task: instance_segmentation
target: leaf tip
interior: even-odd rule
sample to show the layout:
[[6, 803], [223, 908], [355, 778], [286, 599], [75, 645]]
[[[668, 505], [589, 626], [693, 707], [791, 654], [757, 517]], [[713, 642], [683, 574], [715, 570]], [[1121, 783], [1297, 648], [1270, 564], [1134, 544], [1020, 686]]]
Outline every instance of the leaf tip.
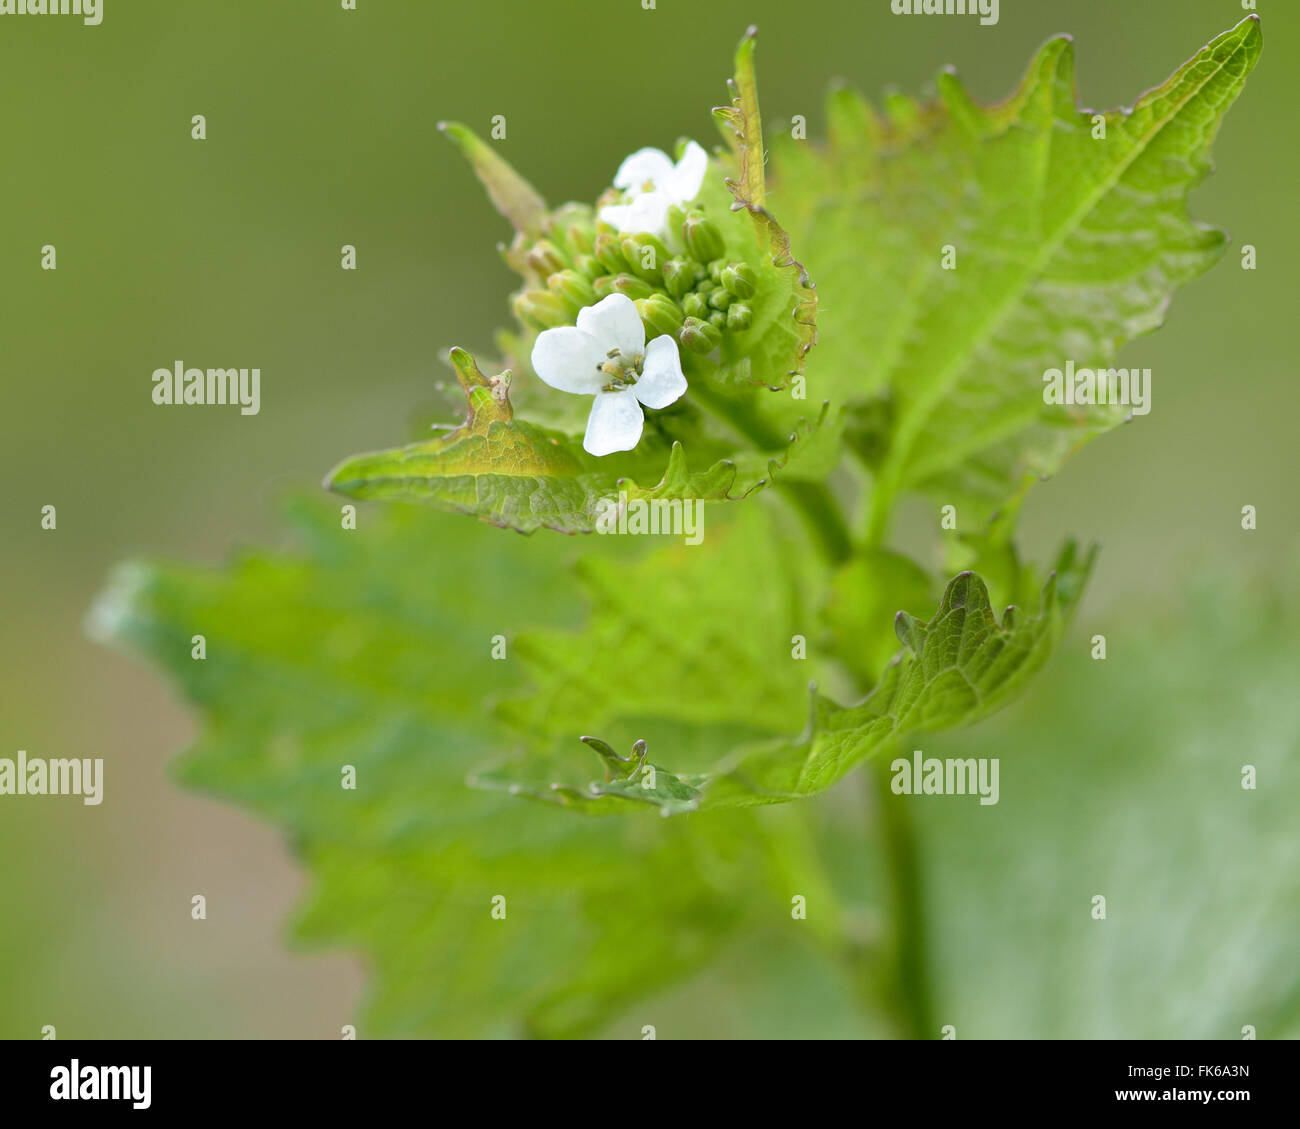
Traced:
[[545, 202], [537, 191], [503, 158], [468, 127], [459, 122], [439, 121], [437, 127], [468, 160], [497, 210], [511, 223], [518, 235], [534, 237], [540, 234], [547, 209]]

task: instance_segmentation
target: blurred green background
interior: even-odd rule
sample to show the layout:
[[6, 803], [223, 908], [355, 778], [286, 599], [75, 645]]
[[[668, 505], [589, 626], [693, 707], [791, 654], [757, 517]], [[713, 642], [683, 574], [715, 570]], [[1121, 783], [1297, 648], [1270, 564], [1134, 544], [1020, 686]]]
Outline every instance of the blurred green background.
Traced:
[[[472, 5], [363, 0], [349, 13], [334, 0], [108, 0], [101, 27], [49, 16], [0, 19], [0, 95], [3, 99], [0, 232], [0, 476], [0, 755], [105, 757], [108, 800], [98, 809], [58, 800], [0, 804], [0, 1037], [34, 1037], [52, 1023], [62, 1036], [333, 1036], [351, 1016], [364, 979], [347, 955], [293, 955], [283, 946], [284, 922], [305, 882], [277, 835], [233, 810], [180, 791], [166, 778], [166, 762], [193, 734], [192, 722], [152, 672], [87, 640], [82, 621], [111, 564], [137, 554], [217, 562], [239, 543], [282, 544], [281, 498], [317, 482], [343, 454], [391, 444], [436, 403], [445, 346], [485, 347], [504, 318], [512, 277], [492, 250], [506, 230], [435, 122], [454, 117], [486, 134], [494, 113], [507, 116], [504, 153], [552, 201], [593, 198], [628, 152], [688, 135], [713, 142], [709, 108], [723, 100], [733, 47], [747, 23], [760, 25], [759, 86], [767, 115], [805, 114], [817, 136], [826, 86], [839, 76], [875, 96], [890, 84], [915, 92], [949, 63], [987, 100], [1007, 94], [1042, 40], [1064, 30], [1076, 37], [1083, 104], [1125, 106], [1244, 14], [1237, 0], [1003, 0], [1000, 24], [891, 16], [887, 0], [660, 2], [649, 12], [636, 0], [480, 0]], [[1233, 577], [1247, 590], [1295, 573], [1295, 311], [1288, 270], [1298, 259], [1295, 56], [1300, 12], [1290, 0], [1261, 0], [1266, 53], [1216, 143], [1217, 173], [1193, 196], [1193, 214], [1232, 233], [1225, 261], [1175, 298], [1165, 329], [1122, 354], [1155, 372], [1152, 414], [1094, 444], [1028, 501], [1022, 537], [1027, 554], [1042, 559], [1066, 535], [1102, 541], [1103, 553], [1077, 634], [1162, 615], [1204, 573]], [[151, 371], [175, 362], [262, 368], [262, 414], [248, 419], [231, 409], [179, 412], [151, 404]], [[1044, 702], [1070, 702], [1069, 662], [1053, 664], [1019, 707], [998, 723], [1001, 743], [1042, 741]], [[200, 889], [224, 911], [192, 930], [188, 898]], [[834, 1022], [809, 1004], [808, 1031], [832, 1033]], [[1259, 247], [1259, 270], [1239, 269], [1241, 244]], [[342, 244], [356, 244], [360, 270], [339, 270]], [[40, 248], [57, 246], [58, 271], [40, 271]], [[1258, 507], [1258, 531], [1240, 530], [1242, 505]], [[58, 531], [39, 529], [45, 504], [57, 505]], [[192, 115], [207, 116], [208, 140], [190, 139]], [[698, 999], [677, 1005], [723, 1029]], [[1279, 728], [1278, 747], [1295, 754], [1295, 729]]]

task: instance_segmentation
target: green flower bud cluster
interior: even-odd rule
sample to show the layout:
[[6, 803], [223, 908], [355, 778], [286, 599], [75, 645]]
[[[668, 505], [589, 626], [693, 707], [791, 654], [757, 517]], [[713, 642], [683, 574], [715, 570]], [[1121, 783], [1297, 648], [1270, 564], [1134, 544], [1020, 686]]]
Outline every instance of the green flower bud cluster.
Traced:
[[545, 235], [526, 249], [524, 260], [537, 281], [514, 298], [514, 311], [522, 323], [537, 330], [574, 324], [578, 311], [615, 292], [633, 299], [650, 339], [668, 333], [685, 349], [705, 355], [717, 347], [726, 333], [748, 329], [754, 315], [749, 302], [757, 291], [757, 275], [749, 264], [727, 260], [725, 242], [716, 225], [697, 209], [672, 208], [669, 212], [669, 240], [678, 251], [651, 233], [623, 234], [595, 220], [590, 209], [574, 205], [554, 214]]

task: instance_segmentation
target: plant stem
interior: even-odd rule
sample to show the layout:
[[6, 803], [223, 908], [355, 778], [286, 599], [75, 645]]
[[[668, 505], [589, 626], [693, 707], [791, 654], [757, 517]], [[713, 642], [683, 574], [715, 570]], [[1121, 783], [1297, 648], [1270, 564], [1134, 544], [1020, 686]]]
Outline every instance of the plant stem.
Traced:
[[881, 546], [887, 536], [892, 507], [888, 499], [877, 483], [873, 485], [863, 542], [870, 547], [877, 548]]
[[824, 484], [799, 481], [779, 481], [774, 484], [782, 496], [798, 511], [823, 558], [831, 565], [843, 564], [852, 556], [852, 544], [849, 529], [831, 492]]
[[882, 547], [888, 535], [894, 508], [896, 493], [892, 479], [885, 473], [876, 473], [871, 484], [866, 525], [863, 534], [864, 542], [868, 547], [877, 548]]
[[889, 762], [878, 756], [867, 776], [874, 784], [874, 800], [879, 816], [893, 912], [893, 947], [896, 969], [895, 1001], [897, 1014], [905, 1037], [926, 1040], [936, 1036], [928, 975], [927, 942], [922, 871], [914, 822], [906, 800], [891, 795]]

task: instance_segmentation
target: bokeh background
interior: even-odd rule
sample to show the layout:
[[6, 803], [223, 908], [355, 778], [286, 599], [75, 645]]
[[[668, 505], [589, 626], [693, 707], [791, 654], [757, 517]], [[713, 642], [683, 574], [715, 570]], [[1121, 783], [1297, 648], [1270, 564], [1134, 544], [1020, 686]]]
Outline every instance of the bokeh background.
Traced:
[[[392, 444], [437, 403], [440, 348], [485, 346], [504, 317], [512, 277], [492, 251], [504, 227], [435, 123], [452, 117], [486, 133], [493, 114], [507, 115], [506, 155], [552, 202], [593, 197], [630, 150], [687, 135], [713, 141], [709, 108], [722, 101], [733, 48], [745, 25], [758, 23], [760, 95], [767, 115], [805, 114], [817, 135], [825, 89], [841, 77], [874, 96], [891, 84], [916, 92], [949, 63], [987, 100], [1007, 94], [1042, 40], [1064, 30], [1076, 37], [1082, 102], [1100, 108], [1129, 103], [1244, 14], [1237, 0], [1003, 0], [1000, 24], [891, 16], [888, 0], [662, 0], [649, 12], [636, 0], [478, 0], [473, 5], [364, 0], [350, 13], [333, 0], [107, 0], [103, 25], [89, 29], [72, 17], [0, 19], [0, 482], [0, 755], [105, 757], [109, 801], [95, 809], [68, 800], [0, 804], [0, 1037], [36, 1038], [48, 1022], [63, 1036], [335, 1036], [361, 996], [363, 969], [347, 954], [293, 954], [284, 945], [285, 921], [305, 882], [278, 835], [238, 812], [177, 789], [165, 766], [194, 733], [191, 720], [153, 672], [88, 640], [83, 618], [115, 561], [141, 555], [218, 562], [240, 543], [283, 544], [280, 503], [350, 452]], [[1040, 560], [1067, 534], [1104, 544], [1085, 612], [1097, 627], [1175, 613], [1189, 582], [1220, 574], [1249, 589], [1295, 573], [1296, 367], [1293, 275], [1300, 228], [1294, 221], [1300, 9], [1290, 0], [1260, 0], [1266, 51], [1216, 143], [1217, 172], [1193, 196], [1193, 215], [1229, 230], [1234, 242], [1220, 266], [1177, 296], [1164, 330], [1125, 349], [1125, 361], [1155, 370], [1152, 414], [1094, 444], [1028, 501], [1022, 539]], [[152, 405], [150, 373], [176, 361], [262, 368], [262, 414], [246, 419], [232, 409], [174, 411]], [[1044, 740], [1044, 702], [1068, 699], [1069, 664], [1054, 664], [1000, 730]], [[224, 911], [193, 930], [188, 898], [199, 888]], [[342, 244], [358, 246], [359, 271], [338, 269]], [[1241, 244], [1259, 247], [1258, 271], [1239, 269]], [[1256, 505], [1260, 529], [1242, 533], [1240, 507]], [[45, 243], [57, 245], [58, 271], [39, 270]], [[190, 139], [191, 115], [207, 116], [208, 140]], [[57, 505], [57, 532], [39, 529], [44, 504]]]

